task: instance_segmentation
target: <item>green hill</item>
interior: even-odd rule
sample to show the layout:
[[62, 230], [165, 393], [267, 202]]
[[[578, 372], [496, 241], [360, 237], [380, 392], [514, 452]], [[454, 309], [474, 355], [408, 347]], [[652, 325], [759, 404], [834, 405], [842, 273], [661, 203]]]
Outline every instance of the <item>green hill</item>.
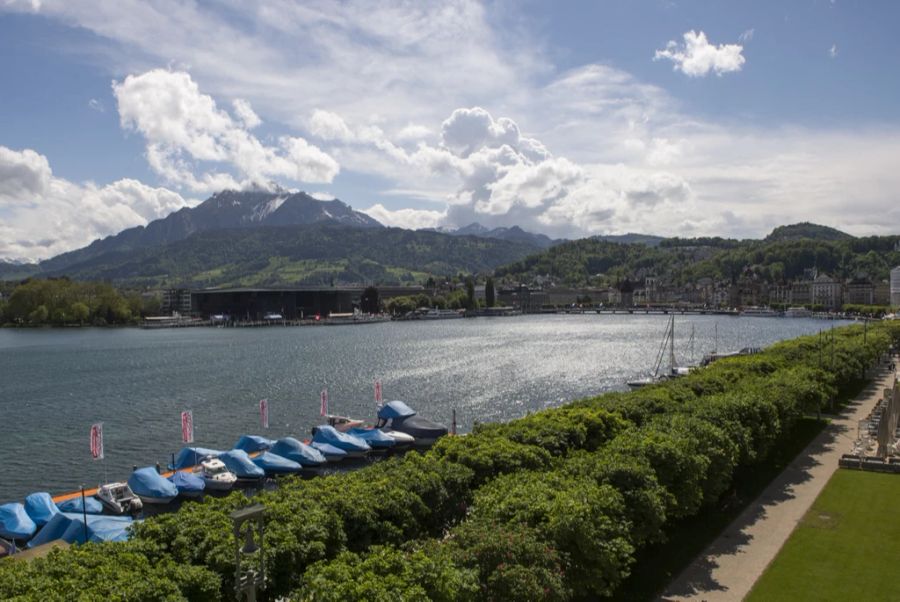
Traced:
[[778, 229], [764, 240], [733, 240], [717, 238], [684, 239], [680, 238], [664, 239], [657, 248], [639, 244], [618, 244], [592, 239], [567, 242], [496, 269], [496, 276], [507, 281], [531, 282], [540, 277], [550, 278], [555, 284], [569, 286], [612, 285], [626, 278], [659, 277], [678, 285], [694, 282], [704, 277], [734, 281], [744, 273], [768, 282], [781, 282], [802, 278], [806, 269], [814, 268], [842, 279], [851, 278], [863, 274], [875, 280], [887, 279], [891, 268], [900, 264], [899, 235], [855, 238], [826, 227], [799, 224]]
[[851, 235], [831, 227], [819, 225], [808, 222], [802, 222], [802, 223], [780, 226], [774, 229], [764, 240], [767, 241], [778, 241], [804, 239], [832, 241], [846, 240], [854, 238]]

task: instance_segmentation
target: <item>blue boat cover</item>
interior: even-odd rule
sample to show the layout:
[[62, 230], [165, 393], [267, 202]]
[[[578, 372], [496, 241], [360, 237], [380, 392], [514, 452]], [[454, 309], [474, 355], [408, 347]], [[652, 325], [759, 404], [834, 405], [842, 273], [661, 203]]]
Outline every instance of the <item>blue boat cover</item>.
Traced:
[[401, 418], [412, 416], [416, 414], [405, 402], [396, 400], [397, 401], [391, 401], [386, 404], [378, 411], [377, 416], [380, 418], [387, 420], [388, 419]]
[[59, 510], [49, 494], [45, 492], [39, 492], [28, 495], [25, 499], [25, 510], [29, 517], [34, 521], [37, 526], [45, 525], [55, 514], [59, 513]]
[[330, 444], [312, 441], [311, 446], [328, 458], [330, 456], [337, 456], [342, 458], [346, 456], [347, 452]]
[[378, 449], [383, 449], [390, 448], [396, 445], [396, 440], [382, 431], [374, 428], [351, 428], [347, 433], [365, 441], [373, 448]]
[[298, 463], [302, 466], [319, 466], [328, 461], [320, 451], [292, 437], [285, 437], [277, 441], [270, 451], [273, 453]]
[[201, 492], [205, 489], [205, 482], [203, 478], [190, 472], [185, 472], [177, 472], [168, 478], [176, 487], [179, 493], [186, 494], [193, 494]]
[[234, 449], [224, 453], [219, 456], [219, 460], [223, 462], [228, 470], [232, 472], [239, 478], [245, 479], [260, 478], [264, 477], [265, 473], [263, 469], [254, 464], [246, 452], [238, 449]]
[[0, 536], [9, 539], [18, 539], [25, 540], [30, 539], [37, 529], [37, 525], [28, 515], [23, 504], [16, 502], [0, 505]]
[[178, 494], [178, 489], [174, 484], [159, 474], [155, 467], [150, 466], [136, 469], [128, 479], [128, 485], [136, 495], [143, 497], [156, 498], [175, 498]]
[[234, 449], [238, 449], [250, 453], [267, 450], [271, 448], [274, 443], [274, 441], [261, 436], [253, 435], [243, 435], [234, 446]]
[[87, 514], [101, 514], [103, 511], [103, 505], [98, 499], [92, 496], [86, 496], [84, 499], [84, 504], [82, 504], [82, 498], [80, 495], [57, 505], [58, 509], [62, 512], [77, 513], [82, 513], [83, 509]]
[[368, 451], [372, 448], [368, 443], [356, 437], [341, 432], [329, 425], [323, 425], [316, 428], [313, 438], [313, 442], [326, 443], [334, 446], [349, 452], [357, 452]]
[[[56, 540], [61, 540], [71, 543], [85, 543], [85, 537], [84, 520], [82, 514], [64, 513], [57, 513], [28, 544], [28, 547], [33, 547]], [[134, 522], [131, 517], [123, 516], [107, 516], [87, 515], [87, 539], [91, 542], [114, 541], [126, 541], [129, 536], [128, 527]]]
[[221, 451], [198, 447], [185, 447], [179, 452], [175, 458], [174, 464], [169, 467], [174, 470], [192, 467], [200, 464], [205, 459], [210, 456], [217, 456], [221, 454]]
[[302, 467], [300, 464], [289, 459], [269, 452], [264, 452], [251, 460], [268, 474], [282, 474], [295, 473], [301, 471]]

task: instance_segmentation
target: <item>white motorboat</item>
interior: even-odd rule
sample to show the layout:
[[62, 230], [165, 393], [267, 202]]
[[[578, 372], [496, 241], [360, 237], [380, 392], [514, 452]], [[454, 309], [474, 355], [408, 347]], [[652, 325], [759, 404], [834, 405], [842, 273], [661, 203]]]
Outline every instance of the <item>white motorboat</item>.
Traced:
[[210, 458], [201, 462], [198, 471], [199, 475], [204, 479], [206, 490], [212, 490], [223, 491], [231, 489], [237, 481], [237, 476], [232, 472], [228, 470], [223, 462], [215, 458]]
[[127, 483], [117, 482], [101, 485], [98, 489], [96, 496], [107, 510], [117, 515], [130, 514], [137, 514], [142, 510], [143, 504], [140, 498], [135, 495]]

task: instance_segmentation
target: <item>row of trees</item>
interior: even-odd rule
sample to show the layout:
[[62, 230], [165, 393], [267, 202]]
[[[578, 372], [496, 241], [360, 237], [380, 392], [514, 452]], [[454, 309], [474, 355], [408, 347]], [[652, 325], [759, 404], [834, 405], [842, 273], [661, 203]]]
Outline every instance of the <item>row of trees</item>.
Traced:
[[[857, 325], [835, 331], [833, 358], [821, 363], [820, 338], [808, 337], [781, 343], [758, 355], [722, 360], [683, 378], [630, 393], [612, 393], [536, 413], [510, 423], [481, 425], [466, 437], [446, 437], [426, 454], [412, 452], [353, 472], [309, 480], [283, 479], [278, 489], [253, 497], [266, 508], [266, 600], [557, 600], [613, 598], [641, 548], [664, 539], [668, 524], [698, 514], [727, 494], [737, 471], [759, 464], [790, 439], [795, 422], [850, 387], [893, 344], [900, 345], [900, 324], [880, 323], [867, 330]], [[45, 559], [0, 563], [0, 598], [63, 599], [74, 589], [117, 599], [230, 600], [235, 567], [229, 513], [249, 503], [240, 492], [227, 497], [184, 506], [176, 513], [151, 517], [135, 527], [131, 542], [96, 544], [52, 552]], [[158, 593], [148, 592], [147, 583], [163, 583]], [[119, 563], [115, 570], [108, 569], [112, 557]]]
[[457, 309], [476, 309], [483, 306], [488, 307], [494, 307], [496, 303], [496, 293], [492, 277], [487, 277], [485, 284], [485, 301], [476, 298], [475, 289], [475, 279], [470, 276], [464, 279], [463, 288], [456, 289], [445, 295], [431, 295], [424, 293], [416, 295], [394, 297], [385, 301], [384, 306], [385, 311], [393, 315], [402, 315], [420, 308]]
[[15, 287], [7, 300], [0, 301], [0, 323], [9, 323], [21, 325], [77, 325], [91, 324], [98, 325], [130, 323], [143, 315], [159, 312], [159, 303], [156, 298], [146, 299], [135, 293], [124, 295], [108, 284], [101, 283], [72, 281], [67, 278], [28, 280]]

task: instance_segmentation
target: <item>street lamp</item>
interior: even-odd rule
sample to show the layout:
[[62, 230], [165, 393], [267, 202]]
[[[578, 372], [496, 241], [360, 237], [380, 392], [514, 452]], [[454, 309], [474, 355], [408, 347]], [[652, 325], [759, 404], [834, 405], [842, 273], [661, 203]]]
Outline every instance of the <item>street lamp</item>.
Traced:
[[245, 594], [247, 602], [255, 602], [257, 589], [264, 586], [265, 578], [264, 551], [264, 506], [257, 504], [233, 512], [230, 516], [233, 522], [233, 530], [235, 538], [235, 592], [238, 600], [243, 600]]

